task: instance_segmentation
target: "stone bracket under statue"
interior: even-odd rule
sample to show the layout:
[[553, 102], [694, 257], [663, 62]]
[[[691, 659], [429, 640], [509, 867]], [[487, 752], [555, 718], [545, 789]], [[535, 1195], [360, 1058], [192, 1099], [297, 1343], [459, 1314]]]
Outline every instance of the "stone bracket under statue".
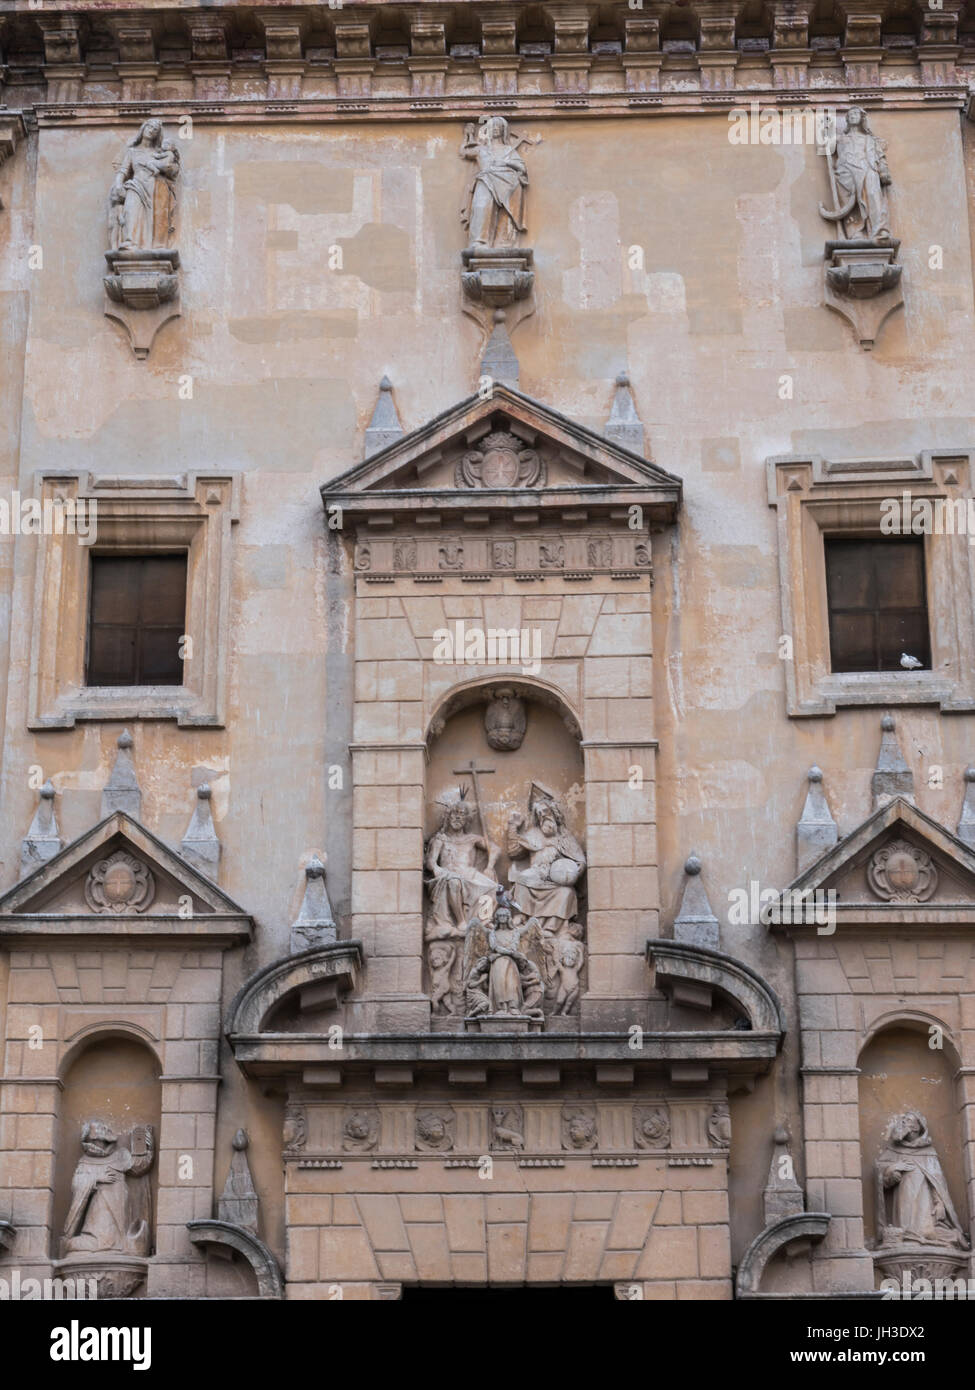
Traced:
[[903, 266], [895, 262], [900, 240], [882, 241], [860, 239], [849, 241], [828, 241], [825, 246], [825, 285], [826, 303], [850, 323], [861, 348], [867, 351], [872, 349], [885, 322], [905, 301], [900, 287]]
[[180, 262], [179, 253], [176, 249], [111, 250], [105, 253], [110, 273], [104, 277], [105, 297], [104, 315], [121, 325], [126, 333], [135, 356], [140, 359], [146, 358], [160, 329], [167, 323], [181, 315], [178, 269]]

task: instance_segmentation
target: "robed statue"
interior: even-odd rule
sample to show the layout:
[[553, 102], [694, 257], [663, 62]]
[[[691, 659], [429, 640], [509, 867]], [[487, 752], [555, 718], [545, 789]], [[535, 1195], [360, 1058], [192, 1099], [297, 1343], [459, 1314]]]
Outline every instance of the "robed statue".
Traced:
[[519, 233], [524, 232], [524, 200], [528, 179], [527, 169], [518, 149], [520, 145], [533, 142], [526, 137], [512, 139], [507, 120], [500, 116], [488, 116], [465, 126], [461, 154], [463, 158], [474, 161], [477, 167], [461, 217], [463, 224], [468, 227], [470, 249], [477, 250], [515, 247]]
[[110, 1252], [144, 1256], [151, 1253], [151, 1189], [148, 1174], [154, 1160], [154, 1139], [152, 1126], [137, 1126], [130, 1135], [120, 1136], [105, 1122], [93, 1119], [83, 1126], [81, 1137], [82, 1154], [72, 1176], [70, 1205], [64, 1228], [63, 1253], [86, 1252]]
[[834, 153], [827, 144], [826, 153], [835, 205], [833, 209], [820, 208], [821, 215], [838, 224], [844, 239], [853, 240], [861, 239], [884, 243], [891, 241], [890, 221], [886, 188], [892, 183], [885, 155], [886, 145], [871, 132], [865, 110], [854, 105], [847, 114], [844, 128], [836, 132]]
[[888, 1125], [887, 1142], [878, 1157], [876, 1171], [877, 1231], [878, 1245], [882, 1247], [908, 1242], [967, 1249], [968, 1241], [952, 1203], [944, 1173], [923, 1116], [914, 1110], [893, 1117]]
[[180, 174], [180, 155], [175, 145], [164, 138], [162, 123], [153, 117], [144, 123], [126, 146], [110, 191], [109, 204], [111, 247], [114, 251], [160, 250], [172, 247], [175, 235], [176, 198], [174, 186]]

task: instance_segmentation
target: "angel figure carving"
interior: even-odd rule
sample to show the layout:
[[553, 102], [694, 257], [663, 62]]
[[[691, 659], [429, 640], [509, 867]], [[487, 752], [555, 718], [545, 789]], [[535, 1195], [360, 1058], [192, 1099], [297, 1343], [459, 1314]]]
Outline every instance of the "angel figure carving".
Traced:
[[159, 250], [171, 247], [175, 233], [176, 200], [174, 186], [180, 172], [180, 155], [175, 145], [164, 138], [162, 123], [157, 118], [151, 118], [143, 123], [136, 135], [126, 146], [110, 191], [109, 204], [111, 247], [113, 251]]
[[495, 907], [489, 926], [477, 915], [469, 924], [465, 955], [465, 988], [468, 1016], [502, 1015], [542, 1021], [543, 980], [538, 962], [542, 957], [542, 936], [539, 921], [533, 917], [516, 926], [511, 908], [501, 902]]

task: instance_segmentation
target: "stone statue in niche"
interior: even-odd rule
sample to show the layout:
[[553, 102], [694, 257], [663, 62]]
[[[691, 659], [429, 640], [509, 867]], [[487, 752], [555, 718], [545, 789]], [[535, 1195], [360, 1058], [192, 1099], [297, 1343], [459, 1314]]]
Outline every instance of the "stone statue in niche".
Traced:
[[463, 1001], [461, 952], [454, 946], [450, 952], [445, 948], [463, 940], [477, 904], [486, 893], [493, 897], [498, 885], [494, 866], [502, 850], [485, 835], [483, 821], [476, 830], [472, 824], [480, 809], [466, 799], [467, 788], [460, 788], [453, 794], [446, 794], [437, 800], [443, 809], [441, 826], [428, 843], [425, 859], [428, 876], [425, 881], [429, 903], [425, 927], [425, 937], [435, 1013], [460, 1013]]
[[596, 1114], [592, 1106], [565, 1106], [562, 1111], [562, 1145], [565, 1150], [582, 1152], [595, 1150], [598, 1146]]
[[447, 1106], [434, 1109], [430, 1108], [417, 1110], [415, 1118], [415, 1146], [419, 1151], [430, 1152], [447, 1152], [453, 1148], [454, 1140], [455, 1117], [452, 1109]]
[[462, 455], [455, 466], [455, 485], [459, 488], [499, 490], [514, 488], [529, 488], [544, 485], [545, 471], [539, 453], [509, 431], [494, 431], [478, 442], [478, 446]]
[[[167, 320], [178, 315], [178, 280], [179, 254], [175, 247], [177, 201], [175, 187], [180, 174], [180, 153], [174, 143], [166, 139], [161, 121], [150, 117], [125, 147], [109, 195], [109, 251], [105, 254], [111, 273], [103, 279], [110, 306], [105, 312], [125, 327], [137, 357], [146, 357], [156, 332]], [[139, 320], [125, 310], [154, 311]]]
[[928, 901], [936, 891], [938, 880], [937, 868], [928, 852], [903, 840], [895, 840], [883, 846], [875, 852], [868, 863], [867, 878], [870, 887], [880, 899], [890, 902], [920, 903]]
[[662, 1106], [638, 1106], [634, 1108], [634, 1139], [636, 1147], [646, 1149], [666, 1149], [671, 1143], [671, 1126], [667, 1109]]
[[493, 692], [486, 707], [484, 719], [485, 735], [489, 746], [496, 751], [515, 751], [521, 746], [527, 728], [527, 717], [524, 703], [510, 687], [504, 687]]
[[517, 1152], [522, 1150], [525, 1144], [523, 1115], [521, 1106], [517, 1105], [491, 1107], [491, 1150], [505, 1152]]
[[889, 1122], [886, 1145], [879, 1154], [876, 1167], [876, 1218], [878, 1247], [887, 1247], [909, 1242], [965, 1249], [969, 1242], [952, 1204], [943, 1170], [923, 1116], [916, 1111], [909, 1111], [893, 1117]]
[[370, 1108], [352, 1110], [346, 1117], [343, 1127], [343, 1149], [347, 1152], [368, 1152], [378, 1145], [380, 1123], [378, 1110]]
[[154, 117], [143, 123], [136, 136], [126, 144], [109, 196], [111, 247], [113, 251], [164, 249], [172, 246], [176, 228], [176, 205], [175, 184], [180, 174], [180, 156], [178, 148], [164, 136], [162, 123]]
[[541, 925], [535, 916], [515, 926], [510, 907], [502, 902], [495, 908], [489, 926], [476, 916], [469, 925], [465, 945], [465, 967], [464, 976], [467, 1017], [474, 1018], [507, 1016], [540, 1021], [544, 1018], [542, 1005], [543, 985], [541, 966], [543, 951]]
[[126, 852], [120, 851], [96, 863], [87, 876], [84, 887], [85, 898], [92, 911], [99, 914], [140, 914], [150, 906], [155, 894], [155, 882], [152, 874], [144, 863]]
[[71, 1198], [62, 1241], [62, 1254], [107, 1252], [141, 1256], [150, 1255], [152, 1240], [151, 1191], [148, 1175], [153, 1163], [155, 1150], [153, 1128], [148, 1125], [134, 1127], [130, 1134], [120, 1135], [107, 1123], [92, 1119], [84, 1124], [81, 1135], [82, 1156], [77, 1163], [71, 1182]]
[[523, 223], [525, 190], [528, 184], [527, 168], [519, 152], [520, 145], [536, 143], [527, 137], [512, 138], [505, 117], [485, 115], [478, 122], [465, 125], [460, 154], [463, 158], [477, 163], [477, 171], [470, 185], [461, 221], [468, 230], [470, 249], [514, 248], [519, 234], [525, 231]]
[[525, 816], [519, 811], [513, 811], [508, 818], [506, 848], [511, 864], [509, 876], [514, 904], [524, 915], [538, 917], [544, 931], [567, 935], [569, 923], [577, 914], [578, 902], [575, 886], [586, 869], [586, 855], [567, 828], [565, 811], [555, 794], [536, 782], [532, 782], [528, 806], [529, 829], [525, 830]]

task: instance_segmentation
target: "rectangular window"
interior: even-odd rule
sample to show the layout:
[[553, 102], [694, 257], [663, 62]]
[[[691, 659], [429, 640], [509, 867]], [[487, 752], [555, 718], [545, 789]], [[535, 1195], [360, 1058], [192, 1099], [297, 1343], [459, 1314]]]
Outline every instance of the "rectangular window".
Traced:
[[[888, 671], [930, 669], [930, 644], [926, 596], [923, 539], [831, 539], [824, 539], [829, 620], [831, 668], [833, 672]], [[906, 664], [901, 661], [903, 656], [914, 659]]]
[[183, 553], [174, 555], [132, 556], [91, 555], [90, 598], [86, 684], [92, 686], [183, 685], [183, 666], [179, 645], [186, 629], [187, 555]]

